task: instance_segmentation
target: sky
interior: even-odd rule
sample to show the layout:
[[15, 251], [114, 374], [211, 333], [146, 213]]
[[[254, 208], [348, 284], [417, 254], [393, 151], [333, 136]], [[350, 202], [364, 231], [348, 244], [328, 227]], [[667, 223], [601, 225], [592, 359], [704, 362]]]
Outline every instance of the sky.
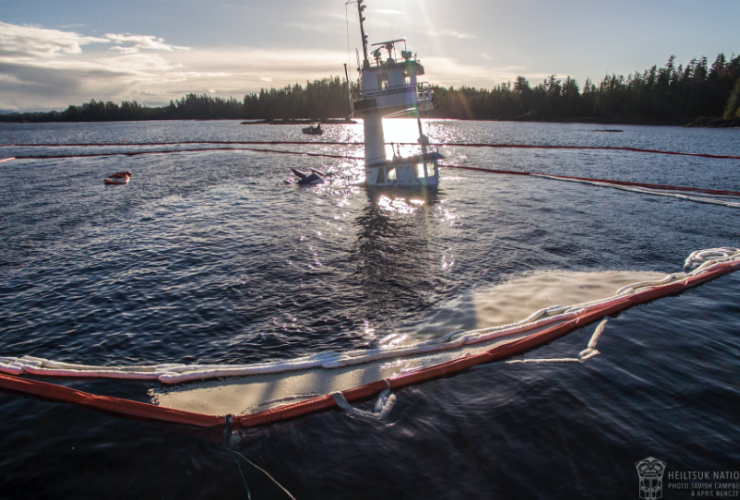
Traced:
[[[191, 92], [241, 100], [244, 95], [266, 89], [344, 74], [343, 63], [349, 63], [352, 79], [357, 78], [355, 48], [361, 49], [356, 6], [345, 7], [345, 0], [212, 0], [208, 2], [192, 0], [0, 0], [0, 110], [34, 111], [60, 110], [92, 100], [133, 100], [146, 105], [162, 105]], [[740, 53], [740, 0], [366, 0], [365, 25], [371, 43], [406, 37], [409, 50], [416, 52], [426, 71], [425, 82], [446, 86], [493, 87], [524, 75], [534, 86], [550, 75], [574, 77], [582, 87], [587, 77], [597, 83], [607, 74], [625, 75], [664, 64], [674, 54], [677, 64], [687, 64], [692, 58], [708, 57], [710, 64], [720, 52], [729, 56]]]

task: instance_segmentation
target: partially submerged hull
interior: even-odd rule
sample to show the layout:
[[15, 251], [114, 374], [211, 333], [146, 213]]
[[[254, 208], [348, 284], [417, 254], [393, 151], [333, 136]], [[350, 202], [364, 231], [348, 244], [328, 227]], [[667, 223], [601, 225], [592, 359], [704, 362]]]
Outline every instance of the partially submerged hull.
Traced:
[[[353, 114], [363, 117], [366, 182], [368, 186], [398, 187], [413, 188], [436, 187], [439, 183], [438, 159], [443, 158], [440, 154], [428, 150], [429, 141], [423, 132], [419, 113], [434, 106], [431, 87], [427, 82], [421, 82], [416, 79], [425, 74], [424, 68], [410, 50], [406, 50], [406, 39], [397, 39], [373, 44], [372, 61], [368, 51], [368, 44], [364, 29], [364, 0], [358, 0], [357, 4], [363, 48], [363, 59], [361, 64], [358, 56], [358, 70], [361, 82], [361, 91], [351, 98]], [[388, 161], [382, 121], [384, 117], [400, 116], [401, 115], [417, 116], [421, 154], [412, 157], [402, 158], [396, 156]], [[403, 50], [396, 49], [399, 44], [403, 44]]]
[[443, 157], [439, 153], [435, 152], [407, 158], [396, 157], [392, 160], [373, 164], [365, 167], [367, 186], [416, 188], [423, 187], [437, 187], [439, 183], [439, 168], [436, 160]]

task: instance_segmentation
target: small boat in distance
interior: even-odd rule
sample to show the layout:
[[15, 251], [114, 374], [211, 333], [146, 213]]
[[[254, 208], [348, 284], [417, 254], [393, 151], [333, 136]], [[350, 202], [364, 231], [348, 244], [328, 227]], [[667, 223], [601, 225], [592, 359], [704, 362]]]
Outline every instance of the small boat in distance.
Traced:
[[[353, 96], [351, 100], [353, 114], [362, 117], [364, 123], [366, 186], [420, 187], [436, 187], [439, 183], [439, 173], [438, 160], [443, 157], [439, 152], [430, 150], [428, 138], [424, 135], [419, 113], [433, 108], [432, 90], [428, 83], [418, 81], [418, 77], [424, 75], [424, 69], [414, 54], [406, 49], [406, 39], [399, 39], [371, 44], [377, 49], [372, 51], [372, 63], [368, 54], [368, 37], [365, 33], [363, 12], [366, 8], [364, 0], [349, 0], [346, 4], [357, 3], [363, 50], [362, 65], [358, 54], [358, 71], [361, 76], [361, 92]], [[404, 116], [416, 114], [419, 136], [420, 154], [404, 158], [396, 155], [395, 151], [392, 159], [388, 159], [382, 121], [384, 117]], [[398, 57], [396, 46], [403, 42], [403, 49]]]
[[316, 125], [303, 128], [302, 131], [304, 134], [313, 135], [319, 135], [323, 134], [323, 128], [322, 130], [321, 125], [320, 123]]

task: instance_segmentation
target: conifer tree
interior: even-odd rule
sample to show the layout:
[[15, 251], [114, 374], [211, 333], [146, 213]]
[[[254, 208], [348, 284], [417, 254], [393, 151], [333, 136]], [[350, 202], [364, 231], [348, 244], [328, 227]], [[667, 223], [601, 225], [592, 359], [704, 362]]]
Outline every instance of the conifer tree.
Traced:
[[729, 119], [736, 117], [740, 117], [740, 77], [736, 83], [734, 88], [727, 102], [724, 114], [724, 118]]

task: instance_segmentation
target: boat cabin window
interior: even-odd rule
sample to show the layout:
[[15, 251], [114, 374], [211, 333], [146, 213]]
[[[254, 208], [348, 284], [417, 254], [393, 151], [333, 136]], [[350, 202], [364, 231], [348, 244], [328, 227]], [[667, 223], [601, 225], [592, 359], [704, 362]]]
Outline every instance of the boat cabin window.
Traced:
[[397, 177], [396, 171], [395, 167], [391, 167], [387, 169], [387, 178], [388, 182], [392, 182], [396, 181]]
[[409, 70], [405, 69], [402, 73], [404, 85], [408, 86], [411, 85], [411, 75]]
[[378, 86], [377, 88], [381, 90], [386, 89], [388, 89], [389, 86], [388, 75], [387, 73], [382, 73], [377, 75]]
[[417, 163], [415, 167], [415, 174], [416, 178], [423, 178], [427, 177], [427, 173], [425, 171], [425, 164], [423, 163]]

